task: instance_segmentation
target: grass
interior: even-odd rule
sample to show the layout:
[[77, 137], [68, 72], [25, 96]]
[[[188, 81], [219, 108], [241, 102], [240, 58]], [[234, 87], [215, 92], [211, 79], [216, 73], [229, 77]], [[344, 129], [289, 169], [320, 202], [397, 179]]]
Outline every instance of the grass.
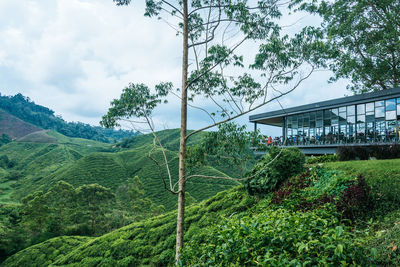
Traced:
[[400, 159], [393, 159], [389, 160], [377, 160], [355, 161], [337, 162], [325, 163], [324, 166], [331, 169], [338, 169], [343, 171], [348, 175], [356, 177], [356, 176], [363, 175], [371, 189], [373, 196], [375, 205], [377, 206], [377, 211], [381, 211], [383, 215], [387, 211], [395, 210], [400, 206]]

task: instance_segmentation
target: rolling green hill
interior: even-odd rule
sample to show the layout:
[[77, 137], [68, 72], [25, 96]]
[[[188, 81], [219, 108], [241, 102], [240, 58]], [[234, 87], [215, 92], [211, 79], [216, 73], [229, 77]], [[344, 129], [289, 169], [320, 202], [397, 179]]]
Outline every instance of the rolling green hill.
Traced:
[[[152, 149], [152, 138], [148, 135], [143, 135], [133, 148], [123, 149], [119, 152], [110, 145], [86, 139], [70, 138], [53, 131], [46, 132], [42, 131], [31, 134], [19, 140], [0, 147], [0, 156], [5, 155], [18, 164], [11, 170], [21, 174], [22, 178], [9, 182], [4, 185], [8, 195], [12, 194], [15, 200], [20, 199], [28, 194], [38, 190], [46, 190], [58, 181], [63, 180], [77, 187], [84, 184], [96, 183], [114, 190], [130, 177], [138, 176], [143, 184], [147, 196], [157, 204], [163, 205], [169, 210], [173, 209], [176, 204], [175, 196], [164, 190], [163, 181], [167, 176], [166, 169], [162, 168], [161, 177], [156, 165], [147, 155]], [[200, 201], [208, 198], [220, 191], [225, 190], [236, 184], [232, 181], [198, 178], [188, 181], [187, 188], [189, 193], [195, 200]], [[176, 180], [178, 168], [177, 152], [168, 150], [167, 151], [172, 177]], [[160, 132], [164, 144], [176, 144], [176, 130], [169, 130]], [[199, 174], [224, 176], [225, 174], [213, 167], [207, 166], [199, 170]], [[154, 149], [153, 157], [163, 165], [161, 149]], [[0, 175], [4, 178], [10, 170], [4, 170]]]
[[[115, 190], [120, 185], [130, 177], [138, 176], [143, 184], [146, 195], [157, 204], [164, 205], [169, 211], [175, 207], [176, 197], [165, 190], [156, 165], [146, 155], [150, 148], [145, 146], [127, 151], [117, 152], [112, 153], [108, 152], [96, 152], [84, 155], [71, 146], [57, 144], [59, 145], [50, 145], [37, 152], [42, 155], [40, 156], [33, 152], [31, 157], [25, 159], [26, 165], [20, 166], [28, 175], [21, 179], [18, 183], [15, 194], [19, 197], [22, 197], [33, 191], [40, 190], [45, 191], [59, 180], [63, 180], [77, 187], [83, 184], [89, 184], [96, 183]], [[218, 192], [229, 188], [237, 183], [226, 180], [199, 179], [188, 180], [187, 188], [188, 192], [197, 200], [202, 200], [210, 197], [214, 195]], [[177, 165], [178, 163], [175, 152], [167, 151], [172, 175], [176, 180], [178, 169]], [[205, 167], [200, 170], [200, 174], [223, 176], [224, 174], [217, 170], [211, 167]], [[160, 150], [156, 150], [153, 157], [160, 161], [162, 160], [162, 155]], [[166, 171], [162, 170], [162, 177], [166, 178]]]
[[[169, 150], [175, 151], [179, 151], [180, 133], [180, 129], [169, 129], [165, 130], [157, 131], [157, 135], [164, 147]], [[118, 144], [118, 146], [125, 148], [136, 148], [153, 143], [154, 138], [152, 134], [144, 134], [134, 137], [128, 138]], [[205, 132], [201, 132], [197, 134], [190, 137], [187, 143], [188, 146], [200, 143], [201, 139], [205, 134]], [[191, 133], [190, 129], [188, 132]]]
[[[85, 155], [95, 152], [104, 151], [111, 151], [111, 145], [90, 140], [71, 138], [66, 137], [53, 131], [45, 132], [41, 131], [30, 134], [18, 140], [20, 142], [12, 142], [0, 147], [0, 157], [4, 156], [17, 164], [14, 167], [0, 170], [0, 187], [2, 191], [0, 202], [13, 202], [31, 192], [29, 186], [34, 185], [33, 188], [37, 188], [41, 185], [35, 183], [64, 166], [77, 160]], [[30, 142], [23, 142], [25, 140]]]
[[46, 130], [42, 130], [44, 131], [37, 131], [26, 135], [16, 140], [18, 142], [22, 142], [41, 143], [57, 143], [57, 139], [56, 138], [49, 135], [48, 135]]
[[[361, 217], [356, 225], [350, 222], [342, 223], [339, 215], [332, 210], [333, 206], [322, 206], [313, 200], [314, 207], [303, 209], [294, 204], [303, 202], [302, 197], [311, 196], [315, 197], [324, 190], [342, 190], [335, 180], [346, 179], [352, 180], [355, 175], [361, 172], [365, 175], [369, 186], [373, 189], [372, 197], [375, 201], [390, 188], [398, 192], [398, 185], [400, 178], [400, 160], [340, 162], [325, 164], [326, 168], [334, 170], [331, 183], [324, 180], [328, 172], [316, 172], [310, 177], [313, 181], [309, 187], [300, 186], [296, 194], [287, 198], [281, 203], [274, 204], [270, 197], [263, 198], [251, 197], [241, 186], [220, 193], [209, 199], [188, 207], [186, 211], [185, 238], [187, 246], [184, 260], [190, 265], [197, 261], [202, 266], [219, 266], [224, 259], [233, 264], [239, 259], [245, 260], [247, 266], [259, 266], [263, 260], [283, 264], [282, 259], [293, 260], [293, 264], [306, 261], [325, 263], [333, 262], [369, 266], [398, 266], [400, 259], [398, 251], [400, 232], [399, 224], [400, 198], [385, 198]], [[2, 266], [29, 266], [33, 265], [70, 266], [165, 266], [173, 264], [174, 255], [176, 211], [132, 224], [97, 238], [86, 240], [76, 240], [72, 237], [59, 237], [23, 250], [6, 260]], [[386, 180], [379, 165], [392, 168], [389, 172], [394, 175]], [[77, 245], [60, 249], [62, 240], [70, 240]], [[200, 258], [201, 250], [209, 251]], [[374, 223], [366, 223], [374, 217]], [[371, 167], [364, 170], [370, 163]], [[392, 211], [385, 209], [390, 206]], [[198, 255], [193, 258], [191, 253]]]

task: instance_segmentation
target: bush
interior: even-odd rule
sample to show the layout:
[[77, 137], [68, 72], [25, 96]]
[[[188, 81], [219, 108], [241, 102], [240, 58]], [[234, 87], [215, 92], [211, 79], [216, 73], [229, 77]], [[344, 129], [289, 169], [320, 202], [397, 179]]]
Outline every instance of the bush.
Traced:
[[357, 181], [353, 181], [353, 184], [345, 189], [336, 205], [338, 211], [342, 212], [343, 217], [349, 219], [353, 220], [362, 217], [369, 211], [373, 210], [373, 203], [370, 196], [370, 189], [366, 182], [365, 178], [360, 175], [357, 179]]
[[287, 148], [281, 149], [277, 147], [271, 147], [269, 150], [267, 155], [255, 165], [253, 169], [247, 175], [252, 178], [247, 181], [246, 188], [250, 194], [265, 194], [271, 192], [289, 178], [302, 172], [304, 167], [305, 157], [303, 153], [297, 148]]
[[189, 266], [302, 266], [339, 266], [356, 265], [366, 266], [372, 264], [368, 251], [363, 247], [349, 228], [341, 224], [333, 212], [323, 209], [314, 210], [309, 212], [290, 212], [284, 209], [273, 210], [269, 209], [263, 213], [255, 216], [234, 217], [206, 230], [207, 235], [206, 242], [200, 242], [195, 239], [188, 243], [183, 254], [183, 264]]
[[374, 157], [378, 159], [389, 159], [400, 158], [400, 144], [394, 144], [392, 145], [379, 145], [357, 146], [342, 146], [338, 148], [338, 152], [339, 160], [344, 161], [359, 159], [362, 160], [367, 160], [371, 157]]
[[18, 180], [23, 177], [23, 173], [20, 171], [16, 171], [14, 170], [10, 172], [5, 178], [5, 179], [10, 180], [14, 180], [12, 181]]
[[330, 162], [335, 162], [339, 160], [339, 159], [338, 155], [334, 154], [330, 155], [326, 154], [328, 155], [324, 155], [318, 156], [316, 157], [312, 156], [308, 158], [307, 157], [306, 163], [309, 164], [323, 163]]

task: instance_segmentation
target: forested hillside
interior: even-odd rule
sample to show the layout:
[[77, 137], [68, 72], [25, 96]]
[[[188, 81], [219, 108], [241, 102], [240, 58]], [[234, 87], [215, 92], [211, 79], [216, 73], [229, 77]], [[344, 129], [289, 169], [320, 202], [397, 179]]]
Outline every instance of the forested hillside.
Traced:
[[[399, 223], [400, 201], [399, 182], [400, 164], [399, 160], [338, 162], [322, 165], [310, 165], [305, 172], [292, 178], [268, 194], [251, 196], [243, 186], [220, 193], [208, 200], [189, 206], [186, 213], [186, 246], [183, 252], [182, 265], [193, 266], [227, 266], [233, 263], [239, 266], [296, 266], [302, 264], [313, 266], [325, 265], [330, 266], [348, 265], [365, 266], [396, 266], [400, 265], [399, 242], [400, 232]], [[4, 266], [20, 266], [29, 265], [33, 262], [38, 265], [69, 266], [139, 266], [143, 265], [164, 266], [174, 264], [175, 224], [176, 211], [165, 214], [132, 224], [100, 237], [86, 240], [73, 237], [59, 237], [26, 249], [4, 261]]]
[[[0, 255], [3, 259], [25, 247], [61, 235], [83, 235], [95, 236], [106, 233], [132, 222], [167, 211], [173, 210], [176, 206], [176, 196], [165, 190], [164, 185], [166, 174], [165, 169], [160, 173], [153, 160], [163, 161], [161, 150], [152, 146], [152, 138], [146, 135], [141, 136], [140, 141], [128, 148], [85, 139], [67, 137], [55, 131], [37, 131], [0, 147]], [[206, 179], [191, 179], [188, 183], [187, 202], [194, 203], [206, 199], [237, 184], [235, 181]], [[167, 148], [166, 152], [169, 162], [172, 176], [177, 179], [177, 152]], [[167, 144], [176, 144], [175, 129], [159, 133], [166, 147], [174, 147]], [[226, 176], [223, 172], [211, 166], [204, 166], [196, 172], [207, 175]], [[92, 193], [103, 196], [99, 199], [85, 199]], [[192, 144], [199, 142], [199, 138], [194, 138]], [[150, 150], [153, 161], [148, 157]]]
[[[54, 111], [40, 105], [35, 104], [29, 97], [26, 97], [21, 94], [17, 94], [14, 96], [4, 96], [0, 95], [0, 134], [4, 133], [12, 137], [21, 137], [36, 130], [45, 129], [54, 130], [67, 136], [72, 137], [89, 139], [108, 143], [122, 140], [123, 138], [138, 135], [138, 133], [132, 131], [107, 129], [97, 126], [93, 126], [79, 122], [67, 122], [59, 116], [56, 116]], [[16, 119], [17, 118], [23, 121], [23, 122]]]

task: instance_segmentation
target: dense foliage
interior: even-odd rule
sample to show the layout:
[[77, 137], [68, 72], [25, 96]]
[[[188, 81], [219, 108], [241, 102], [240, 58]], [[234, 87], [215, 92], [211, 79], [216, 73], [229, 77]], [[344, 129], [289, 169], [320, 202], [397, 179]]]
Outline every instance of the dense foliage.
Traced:
[[338, 156], [341, 161], [355, 160], [356, 159], [363, 160], [367, 160], [372, 157], [379, 159], [389, 159], [400, 158], [400, 144], [392, 144], [390, 145], [381, 145], [359, 146], [342, 146], [338, 148]]
[[85, 185], [75, 188], [69, 184], [62, 181], [58, 182], [45, 193], [41, 191], [34, 192], [22, 199], [22, 205], [11, 206], [3, 205], [0, 209], [2, 217], [5, 221], [2, 223], [3, 229], [0, 247], [0, 253], [3, 258], [27, 246], [41, 242], [53, 237], [64, 235], [96, 236], [104, 234], [138, 220], [159, 214], [164, 211], [164, 207], [155, 205], [149, 198], [145, 197], [142, 184], [136, 176], [123, 184], [114, 193], [109, 189], [96, 184]]
[[323, 20], [321, 29], [324, 34], [323, 40], [327, 58], [326, 63], [335, 74], [331, 80], [335, 81], [341, 78], [348, 78], [353, 83], [347, 87], [356, 93], [361, 93], [395, 88], [400, 85], [400, 22], [400, 2], [396, 0], [372, 0], [364, 1], [350, 0], [323, 1], [295, 0], [292, 2], [299, 2], [303, 3], [302, 7], [314, 14], [320, 15]]
[[307, 158], [306, 161], [307, 164], [314, 164], [318, 163], [333, 162], [338, 161], [339, 159], [337, 154], [324, 154], [326, 155], [316, 156], [312, 156]]
[[335, 162], [323, 164], [328, 168], [332, 170], [340, 169], [348, 175], [352, 177], [357, 177], [361, 175], [366, 179], [366, 183], [371, 187], [371, 197], [374, 205], [374, 209], [370, 211], [371, 216], [381, 216], [389, 212], [397, 210], [400, 205], [400, 160], [380, 160], [358, 161]]
[[[55, 266], [61, 266], [70, 264], [80, 266], [104, 265], [109, 266], [138, 266], [142, 265], [167, 266], [173, 264], [174, 254], [176, 223], [175, 225], [176, 210], [168, 213], [141, 221], [119, 229], [103, 236], [93, 239], [88, 242], [83, 242], [79, 245], [66, 251], [56, 251], [50, 255], [47, 247], [56, 247], [58, 242], [59, 238], [51, 240], [54, 245], [45, 242], [29, 248], [16, 254], [5, 261], [4, 266], [19, 266], [29, 265], [33, 262], [40, 262], [42, 258], [46, 258], [52, 262]], [[219, 222], [221, 217], [230, 214], [243, 212], [253, 207], [257, 203], [257, 199], [248, 195], [243, 189], [236, 188], [231, 190], [219, 193], [210, 199], [194, 205], [189, 206], [186, 211], [187, 233], [185, 236], [187, 242], [196, 236], [201, 236], [205, 228]]]
[[9, 136], [5, 134], [2, 134], [1, 138], [0, 139], [0, 146], [8, 143], [12, 141], [11, 140]]
[[[353, 202], [345, 195], [354, 196], [350, 192], [357, 188], [362, 188], [362, 178], [357, 178], [360, 173], [364, 175], [368, 187], [372, 189], [369, 197], [376, 201], [374, 196], [386, 193], [389, 188], [400, 188], [400, 169], [399, 160], [386, 160], [384, 161], [368, 161], [372, 165], [368, 167], [364, 161], [326, 163], [328, 168], [314, 167], [299, 175], [290, 178], [266, 198], [260, 199], [249, 195], [244, 188], [237, 188], [219, 193], [213, 198], [188, 207], [187, 211], [186, 238], [188, 245], [184, 251], [185, 257], [181, 264], [202, 265], [252, 265], [269, 264], [296, 265], [299, 261], [303, 262], [310, 261], [310, 265], [340, 265], [347, 264], [397, 266], [399, 262], [399, 238], [398, 202], [392, 198], [381, 199], [379, 204], [362, 211], [363, 216], [358, 216], [352, 221], [346, 220], [338, 202], [348, 203], [350, 207], [355, 207], [360, 203], [365, 203], [362, 196], [358, 202]], [[40, 264], [45, 260], [57, 266], [72, 265], [110, 265], [115, 266], [144, 265], [165, 266], [174, 262], [175, 228], [174, 220], [177, 212], [171, 212], [138, 222], [87, 242], [77, 242], [75, 247], [58, 249], [61, 244], [60, 238], [53, 239], [29, 248], [7, 259], [4, 266], [25, 266], [34, 262]], [[389, 212], [381, 207], [390, 206], [397, 211]], [[273, 200], [279, 195], [280, 201]], [[382, 179], [390, 175], [392, 179]]]
[[271, 147], [268, 151], [267, 155], [255, 165], [253, 169], [247, 175], [250, 179], [247, 180], [246, 186], [250, 194], [266, 194], [271, 192], [286, 180], [291, 177], [301, 172], [304, 168], [305, 158], [304, 154], [297, 148], [286, 148], [282, 149], [277, 147]]
[[[56, 139], [56, 143], [13, 142], [0, 147], [0, 203], [4, 203], [0, 215], [1, 248], [4, 258], [29, 245], [60, 235], [100, 235], [135, 221], [141, 220], [152, 214], [164, 211], [159, 206], [163, 204], [168, 211], [175, 208], [175, 197], [164, 190], [159, 172], [153, 162], [147, 157], [152, 138], [141, 136], [142, 140], [134, 145], [132, 149], [120, 149], [104, 143], [83, 139], [70, 138], [50, 130], [45, 134]], [[186, 196], [188, 203], [195, 203], [213, 196], [218, 192], [230, 188], [237, 183], [225, 180], [193, 179], [188, 183], [188, 191]], [[210, 166], [204, 166], [198, 171], [202, 174], [224, 176], [225, 174]], [[166, 151], [175, 175], [177, 167], [176, 151]], [[174, 130], [164, 132], [165, 141], [175, 144]], [[159, 160], [161, 156], [160, 150], [154, 150], [152, 157]], [[91, 193], [103, 195], [102, 199], [88, 198]], [[86, 203], [91, 206], [84, 208], [79, 208], [80, 203]], [[24, 200], [24, 206], [12, 204]], [[70, 186], [60, 181], [66, 181]], [[90, 184], [99, 184], [91, 187]], [[128, 178], [137, 176], [140, 178]], [[80, 188], [80, 193], [76, 192]]]
[[28, 122], [44, 129], [53, 129], [67, 136], [83, 138], [95, 140], [103, 142], [114, 142], [123, 138], [139, 134], [132, 131], [107, 129], [102, 128], [97, 126], [93, 126], [79, 122], [66, 122], [59, 116], [55, 116], [54, 111], [50, 110], [49, 108], [38, 105], [31, 101], [29, 97], [26, 97], [19, 93], [14, 96], [4, 96], [0, 95], [0, 108], [24, 121]]
[[203, 238], [204, 242], [200, 243], [195, 237], [185, 250], [183, 262], [190, 266], [321, 266], [334, 266], [351, 264], [358, 265], [364, 265], [369, 263], [368, 253], [356, 236], [352, 233], [350, 228], [340, 223], [334, 213], [322, 209], [305, 212], [291, 212], [284, 209], [268, 210], [254, 216], [236, 216], [223, 220], [220, 224], [208, 229]]

